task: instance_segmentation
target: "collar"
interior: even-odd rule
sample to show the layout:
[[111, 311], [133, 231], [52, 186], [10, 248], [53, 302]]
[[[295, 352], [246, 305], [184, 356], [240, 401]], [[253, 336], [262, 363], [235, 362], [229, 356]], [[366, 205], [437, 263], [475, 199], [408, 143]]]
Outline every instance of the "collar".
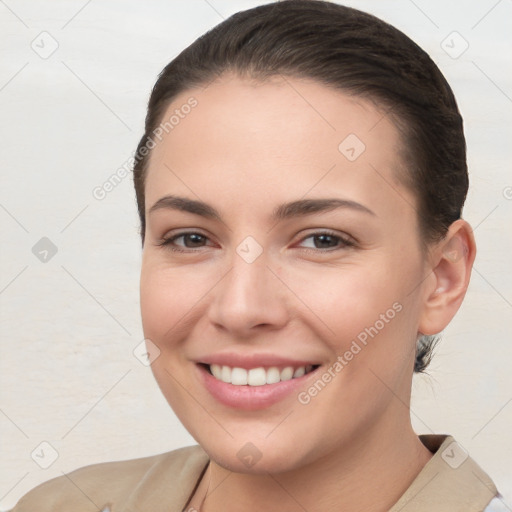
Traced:
[[[481, 512], [498, 492], [492, 480], [456, 441], [449, 435], [418, 435], [423, 444], [434, 454], [389, 512]], [[153, 467], [131, 494], [123, 510], [159, 510], [165, 502], [167, 510], [183, 511], [196, 488], [209, 462], [209, 457], [199, 445], [179, 449], [169, 453]], [[171, 494], [168, 489], [174, 489]]]
[[481, 512], [485, 507], [498, 492], [493, 481], [469, 455], [467, 451], [450, 435], [438, 435], [426, 434], [418, 436], [423, 444], [434, 454], [398, 501], [389, 512]]

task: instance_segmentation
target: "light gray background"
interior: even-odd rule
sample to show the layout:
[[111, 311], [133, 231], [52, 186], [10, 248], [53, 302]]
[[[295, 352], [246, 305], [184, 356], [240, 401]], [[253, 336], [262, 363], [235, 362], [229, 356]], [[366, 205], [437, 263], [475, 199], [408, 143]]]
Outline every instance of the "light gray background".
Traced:
[[[236, 11], [267, 2], [256, 1], [210, 0], [119, 2], [113, 0], [33, 1], [0, 0], [0, 144], [2, 175], [0, 219], [2, 224], [1, 277], [1, 365], [0, 430], [1, 439], [0, 508], [12, 507], [18, 498], [38, 483], [87, 464], [150, 455], [194, 443], [164, 400], [149, 370], [132, 353], [143, 338], [138, 305], [140, 246], [134, 193], [130, 175], [100, 202], [91, 193], [128, 161], [141, 135], [148, 93], [163, 66], [202, 33]], [[512, 252], [512, 176], [510, 172], [512, 110], [510, 0], [449, 1], [434, 0], [344, 1], [377, 15], [403, 30], [431, 54], [453, 87], [465, 120], [471, 184], [464, 217], [474, 226], [478, 252], [468, 296], [438, 349], [428, 376], [415, 377], [412, 410], [413, 423], [418, 433], [451, 433], [494, 479], [512, 511], [512, 338], [511, 333], [512, 283], [510, 259]], [[57, 254], [42, 263], [31, 250], [43, 236], [57, 246]], [[59, 456], [46, 470], [37, 465], [51, 462], [54, 448]], [[59, 48], [50, 56], [45, 55], [56, 40]]]

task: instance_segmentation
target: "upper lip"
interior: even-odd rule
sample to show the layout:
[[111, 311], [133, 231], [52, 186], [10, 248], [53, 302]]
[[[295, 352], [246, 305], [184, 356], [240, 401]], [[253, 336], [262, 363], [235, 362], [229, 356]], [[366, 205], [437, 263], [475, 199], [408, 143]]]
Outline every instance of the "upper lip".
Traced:
[[320, 364], [316, 359], [304, 359], [300, 360], [273, 354], [248, 354], [226, 353], [218, 353], [209, 355], [197, 360], [198, 363], [210, 365], [215, 364], [222, 366], [236, 367], [240, 368], [249, 369], [261, 367], [298, 367], [310, 365], [316, 366]]

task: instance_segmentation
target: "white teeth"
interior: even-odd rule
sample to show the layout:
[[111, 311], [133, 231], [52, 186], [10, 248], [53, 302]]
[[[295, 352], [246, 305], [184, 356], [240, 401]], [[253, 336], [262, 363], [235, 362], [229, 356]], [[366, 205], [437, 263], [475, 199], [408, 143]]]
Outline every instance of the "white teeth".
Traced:
[[247, 381], [248, 385], [253, 386], [260, 386], [266, 384], [266, 373], [265, 369], [261, 367], [261, 368], [250, 369], [248, 372], [248, 376]]
[[267, 370], [266, 375], [266, 383], [268, 384], [272, 384], [280, 382], [280, 371], [277, 367], [272, 367]]
[[222, 373], [222, 369], [220, 365], [212, 364], [210, 367], [210, 369], [212, 373], [217, 379], [222, 380], [221, 377]]
[[236, 367], [231, 370], [231, 383], [235, 385], [246, 385], [248, 382], [248, 373], [246, 369]]
[[226, 366], [223, 366], [222, 365], [220, 381], [221, 380], [226, 383], [231, 383], [231, 368]]
[[291, 380], [293, 377], [294, 370], [293, 367], [286, 367], [281, 370], [280, 378], [282, 382], [283, 381]]
[[293, 378], [295, 378], [300, 377], [304, 375], [306, 371], [304, 367], [300, 367], [296, 369], [293, 374]]
[[228, 366], [223, 366], [216, 364], [210, 364], [210, 371], [215, 378], [229, 384], [238, 385], [261, 386], [267, 384], [274, 384], [283, 381], [287, 381], [292, 379], [301, 377], [313, 369], [312, 365], [303, 366], [295, 368], [290, 366], [280, 369], [276, 367], [270, 367], [266, 369], [262, 367], [255, 368], [248, 370], [237, 367], [232, 368]]

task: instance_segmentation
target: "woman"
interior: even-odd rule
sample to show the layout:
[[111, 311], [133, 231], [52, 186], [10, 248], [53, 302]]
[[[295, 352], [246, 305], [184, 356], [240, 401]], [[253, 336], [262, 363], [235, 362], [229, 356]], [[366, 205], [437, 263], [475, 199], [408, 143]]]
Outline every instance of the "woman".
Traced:
[[138, 146], [134, 176], [142, 235], [141, 313], [153, 373], [167, 401], [199, 445], [151, 457], [89, 466], [42, 484], [22, 498], [13, 512], [33, 510], [188, 511], [280, 510], [285, 511], [489, 511], [501, 501], [492, 479], [450, 435], [418, 435], [412, 430], [409, 409], [413, 373], [426, 369], [436, 337], [457, 313], [466, 292], [476, 251], [471, 226], [460, 217], [468, 185], [463, 123], [449, 85], [430, 58], [404, 34], [373, 16], [331, 3], [312, 0], [284, 0], [238, 13], [202, 36], [165, 67], [151, 93], [144, 134]]

